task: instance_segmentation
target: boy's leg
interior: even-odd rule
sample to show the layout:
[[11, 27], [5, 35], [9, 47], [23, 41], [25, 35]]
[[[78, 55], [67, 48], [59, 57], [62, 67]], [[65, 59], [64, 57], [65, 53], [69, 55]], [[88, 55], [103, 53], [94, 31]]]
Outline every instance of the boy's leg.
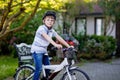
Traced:
[[[43, 64], [46, 65], [50, 65], [50, 63], [49, 56], [47, 55], [43, 55]], [[45, 71], [46, 73], [47, 78], [48, 77], [50, 73], [50, 70], [46, 69]]]
[[33, 80], [39, 80], [40, 74], [42, 70], [42, 64], [43, 54], [41, 53], [33, 53], [33, 57], [35, 66], [35, 72], [33, 78]]

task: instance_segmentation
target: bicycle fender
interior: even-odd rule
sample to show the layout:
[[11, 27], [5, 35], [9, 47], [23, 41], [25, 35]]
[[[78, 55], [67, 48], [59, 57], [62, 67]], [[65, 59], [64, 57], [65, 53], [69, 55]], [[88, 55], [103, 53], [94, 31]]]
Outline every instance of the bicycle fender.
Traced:
[[28, 66], [34, 69], [35, 71], [35, 67], [29, 64], [25, 64], [19, 67], [18, 68], [17, 70], [20, 68], [27, 66]]
[[74, 67], [70, 67], [70, 69], [74, 69], [79, 67], [75, 66]]

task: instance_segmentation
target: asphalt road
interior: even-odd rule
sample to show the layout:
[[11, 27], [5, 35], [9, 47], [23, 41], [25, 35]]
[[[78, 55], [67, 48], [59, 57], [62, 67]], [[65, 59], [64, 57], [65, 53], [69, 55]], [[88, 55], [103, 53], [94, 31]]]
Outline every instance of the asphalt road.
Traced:
[[[120, 58], [118, 59], [116, 59], [109, 62], [99, 62], [101, 61], [97, 62], [90, 62], [83, 64], [85, 65], [80, 66], [80, 69], [84, 71], [89, 75], [90, 79], [91, 80], [120, 80]], [[53, 80], [59, 80], [61, 76], [63, 73], [62, 72]]]

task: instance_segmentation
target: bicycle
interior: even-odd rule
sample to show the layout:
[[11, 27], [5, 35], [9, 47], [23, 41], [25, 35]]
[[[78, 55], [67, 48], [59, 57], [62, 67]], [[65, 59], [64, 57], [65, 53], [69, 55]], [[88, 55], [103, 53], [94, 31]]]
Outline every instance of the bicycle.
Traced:
[[[42, 80], [53, 80], [53, 79], [58, 73], [64, 69], [65, 69], [65, 70], [60, 80], [90, 80], [89, 76], [77, 66], [73, 66], [73, 65], [75, 62], [75, 56], [76, 50], [72, 48], [63, 48], [62, 51], [63, 51], [64, 59], [60, 64], [52, 65], [43, 65], [42, 72], [42, 76], [45, 78]], [[16, 73], [15, 78], [15, 80], [32, 80], [33, 74], [34, 76], [34, 71], [35, 69], [33, 65], [27, 64], [25, 65], [20, 66]], [[51, 75], [47, 78], [46, 77], [45, 69], [48, 69], [52, 71]]]

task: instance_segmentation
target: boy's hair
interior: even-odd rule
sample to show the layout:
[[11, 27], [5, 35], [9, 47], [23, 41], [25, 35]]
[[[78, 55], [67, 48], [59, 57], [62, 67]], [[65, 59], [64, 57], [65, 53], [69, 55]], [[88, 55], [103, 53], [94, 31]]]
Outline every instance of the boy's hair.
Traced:
[[44, 13], [46, 14], [43, 15], [42, 21], [46, 16], [53, 16], [56, 21], [56, 13], [53, 11], [48, 11]]

